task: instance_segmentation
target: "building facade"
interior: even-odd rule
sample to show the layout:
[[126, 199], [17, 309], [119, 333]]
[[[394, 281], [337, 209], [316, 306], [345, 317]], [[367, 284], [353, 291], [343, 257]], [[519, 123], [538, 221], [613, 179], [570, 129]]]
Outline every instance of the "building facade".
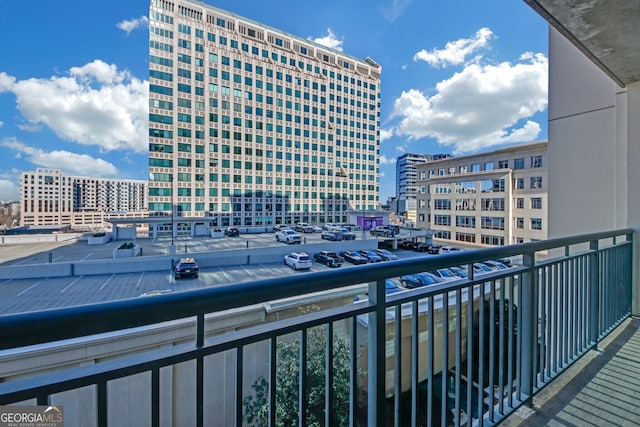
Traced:
[[395, 213], [401, 218], [412, 223], [416, 223], [416, 213], [417, 211], [416, 200], [417, 186], [416, 188], [417, 170], [417, 165], [426, 163], [430, 161], [444, 159], [452, 156], [445, 154], [435, 154], [437, 155], [426, 154], [406, 153], [396, 159], [396, 188], [395, 209]]
[[202, 218], [211, 226], [267, 227], [273, 224], [303, 221], [313, 224], [347, 221], [347, 212], [378, 209], [380, 77], [381, 67], [371, 59], [362, 60], [199, 2], [152, 0], [150, 11], [149, 210], [152, 215], [173, 215]]
[[547, 142], [537, 142], [505, 148], [491, 152], [436, 161], [417, 166], [418, 176], [416, 181], [418, 188], [417, 197], [418, 227], [433, 230], [435, 238], [451, 243], [475, 246], [495, 246], [520, 243], [546, 239], [548, 231], [547, 216]]
[[75, 229], [92, 229], [105, 227], [105, 220], [109, 218], [147, 216], [147, 181], [119, 179], [83, 177], [68, 175], [59, 170], [38, 168], [35, 172], [22, 172], [20, 180], [20, 205], [21, 209], [20, 226], [31, 226], [68, 225]]

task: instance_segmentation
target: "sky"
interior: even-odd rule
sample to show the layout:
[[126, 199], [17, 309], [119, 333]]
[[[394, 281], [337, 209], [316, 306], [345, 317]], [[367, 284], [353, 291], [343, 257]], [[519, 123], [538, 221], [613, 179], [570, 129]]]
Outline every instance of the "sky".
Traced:
[[[548, 30], [546, 22], [521, 0], [496, 0], [485, 2], [474, 0], [324, 0], [318, 3], [295, 0], [206, 0], [212, 5], [362, 59], [370, 57], [381, 65], [380, 170], [380, 202], [395, 194], [395, 163], [398, 156], [409, 153], [466, 155], [494, 150], [505, 146], [547, 139]], [[20, 172], [44, 168], [60, 169], [73, 175], [147, 180], [148, 170], [148, 0], [111, 0], [107, 2], [68, 0], [57, 2], [0, 0], [0, 83], [0, 201], [18, 200]]]

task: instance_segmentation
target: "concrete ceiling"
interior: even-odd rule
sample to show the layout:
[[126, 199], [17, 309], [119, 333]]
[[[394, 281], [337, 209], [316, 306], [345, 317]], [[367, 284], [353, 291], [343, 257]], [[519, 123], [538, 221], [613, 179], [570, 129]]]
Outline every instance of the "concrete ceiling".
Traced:
[[588, 57], [621, 86], [640, 81], [640, 0], [523, 0], [582, 51]]

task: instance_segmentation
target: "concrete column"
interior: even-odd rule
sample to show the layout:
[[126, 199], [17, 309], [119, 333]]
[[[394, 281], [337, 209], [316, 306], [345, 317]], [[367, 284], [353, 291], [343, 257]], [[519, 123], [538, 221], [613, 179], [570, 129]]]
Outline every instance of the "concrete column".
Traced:
[[626, 152], [627, 170], [627, 178], [625, 183], [627, 184], [627, 225], [636, 229], [633, 262], [632, 314], [636, 315], [640, 315], [640, 264], [639, 260], [640, 250], [640, 244], [638, 240], [640, 237], [640, 188], [637, 184], [640, 180], [640, 137], [640, 81], [627, 86], [627, 113], [626, 117], [627, 135], [627, 148]]

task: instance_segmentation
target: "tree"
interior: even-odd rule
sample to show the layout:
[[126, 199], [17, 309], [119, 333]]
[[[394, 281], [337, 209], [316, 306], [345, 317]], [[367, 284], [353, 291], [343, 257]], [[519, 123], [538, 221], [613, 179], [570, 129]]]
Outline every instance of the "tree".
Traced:
[[[279, 339], [277, 343], [276, 406], [276, 425], [289, 427], [298, 424], [299, 400], [300, 338], [289, 341]], [[325, 382], [326, 364], [326, 327], [317, 327], [309, 330], [307, 337], [307, 368], [306, 372], [307, 390], [307, 410], [306, 417], [309, 426], [325, 426], [325, 398], [326, 386]], [[334, 401], [330, 422], [330, 426], [344, 426], [349, 424], [350, 378], [350, 350], [345, 340], [333, 338], [333, 364], [332, 368]], [[245, 419], [249, 425], [262, 426], [268, 425], [269, 403], [269, 382], [261, 375], [251, 386], [254, 393], [246, 397], [243, 402]]]

